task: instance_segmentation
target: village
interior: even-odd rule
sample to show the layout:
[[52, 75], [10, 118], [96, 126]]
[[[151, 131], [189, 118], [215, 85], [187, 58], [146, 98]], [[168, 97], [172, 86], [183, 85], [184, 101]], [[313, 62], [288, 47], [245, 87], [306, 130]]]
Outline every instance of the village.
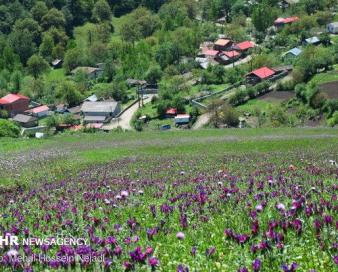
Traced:
[[[55, 103], [44, 103], [19, 92], [14, 92], [4, 95], [0, 100], [0, 108], [3, 117], [8, 118], [21, 128], [20, 136], [42, 137], [46, 135], [68, 131], [85, 131], [90, 132], [119, 130], [143, 130], [196, 129], [204, 127], [257, 127], [262, 119], [269, 116], [272, 125], [290, 125], [290, 115], [280, 124], [273, 122], [274, 117], [268, 111], [281, 105], [288, 111], [294, 111], [293, 107], [301, 98], [294, 89], [302, 82], [297, 78], [301, 67], [303, 75], [307, 67], [302, 67], [301, 59], [306, 58], [303, 54], [315, 54], [324, 50], [328, 52], [338, 45], [338, 22], [329, 22], [320, 29], [314, 28], [301, 35], [299, 41], [293, 40], [291, 45], [269, 48], [271, 41], [275, 44], [276, 37], [285, 32], [298, 37], [298, 25], [304, 24], [302, 16], [276, 17], [269, 27], [263, 42], [250, 34], [250, 39], [238, 39], [232, 34], [224, 34], [227, 23], [223, 18], [217, 20], [216, 25], [217, 32], [213, 34], [214, 39], [204, 39], [195, 50], [194, 56], [180, 56], [178, 64], [184, 67], [181, 73], [173, 76], [171, 80], [161, 78], [162, 71], [150, 70], [148, 78], [126, 78], [122, 84], [124, 91], [119, 90], [120, 86], [114, 86], [104, 83], [110, 64], [102, 62], [91, 66], [73, 66], [65, 78], [71, 84], [85, 88], [86, 92], [79, 95], [78, 89], [73, 90], [74, 94], [65, 95], [65, 99], [56, 99]], [[320, 60], [311, 76], [317, 74], [338, 73], [333, 54], [331, 59]], [[335, 91], [323, 89], [319, 89], [314, 95], [318, 100], [321, 95], [325, 98], [323, 109], [316, 118], [322, 121], [328, 103], [334, 104], [337, 95]], [[64, 73], [64, 59], [57, 58], [50, 61], [51, 74]], [[305, 126], [311, 122], [300, 122], [292, 121], [293, 126]], [[263, 103], [267, 110], [260, 108], [259, 103]], [[230, 108], [221, 108], [225, 102]], [[313, 106], [310, 100], [309, 105], [315, 110], [319, 109]], [[247, 106], [251, 103], [258, 103], [257, 106]], [[334, 107], [328, 116], [333, 117]], [[291, 4], [283, 3], [283, 9]], [[279, 97], [285, 97], [279, 101]]]

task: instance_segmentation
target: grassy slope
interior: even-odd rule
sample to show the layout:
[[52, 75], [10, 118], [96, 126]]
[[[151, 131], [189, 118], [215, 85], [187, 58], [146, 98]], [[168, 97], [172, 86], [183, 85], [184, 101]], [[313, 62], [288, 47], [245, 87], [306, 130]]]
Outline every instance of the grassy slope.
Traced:
[[29, 185], [34, 181], [41, 179], [57, 179], [74, 174], [92, 164], [103, 163], [118, 159], [125, 158], [151, 156], [164, 156], [189, 155], [196, 156], [206, 154], [210, 155], [241, 154], [263, 153], [276, 151], [281, 152], [287, 152], [297, 150], [310, 149], [319, 153], [322, 149], [337, 148], [338, 144], [338, 131], [333, 129], [254, 129], [246, 130], [232, 129], [226, 130], [174, 131], [170, 132], [150, 132], [138, 133], [134, 132], [122, 133], [98, 134], [62, 135], [42, 140], [33, 139], [29, 140], [21, 139], [2, 139], [0, 147], [0, 171], [1, 169], [1, 160], [10, 158], [15, 162], [21, 159], [19, 170], [3, 169], [0, 185], [5, 186], [12, 186], [16, 184]]

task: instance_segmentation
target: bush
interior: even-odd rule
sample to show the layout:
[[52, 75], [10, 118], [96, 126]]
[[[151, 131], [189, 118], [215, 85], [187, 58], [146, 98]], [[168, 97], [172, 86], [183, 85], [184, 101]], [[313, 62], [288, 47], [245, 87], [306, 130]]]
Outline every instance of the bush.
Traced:
[[20, 132], [20, 128], [13, 122], [8, 120], [2, 119], [0, 119], [0, 137], [11, 137], [15, 138], [19, 136]]
[[338, 126], [338, 111], [335, 111], [332, 117], [331, 118], [327, 120], [327, 124], [332, 127], [336, 126], [337, 124]]

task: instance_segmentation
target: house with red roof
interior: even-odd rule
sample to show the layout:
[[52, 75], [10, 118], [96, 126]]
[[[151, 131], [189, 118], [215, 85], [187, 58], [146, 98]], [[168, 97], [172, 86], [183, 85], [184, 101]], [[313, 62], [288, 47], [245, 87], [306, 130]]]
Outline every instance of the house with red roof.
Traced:
[[293, 17], [281, 18], [282, 17], [277, 18], [274, 22], [274, 26], [278, 28], [280, 28], [284, 26], [284, 25], [291, 24], [299, 20], [299, 17], [295, 16], [291, 16]]
[[250, 49], [255, 47], [255, 44], [251, 41], [244, 41], [240, 43], [238, 43], [233, 45], [233, 49], [241, 52], [245, 52]]
[[47, 116], [50, 109], [49, 108], [47, 105], [42, 105], [40, 106], [39, 106], [35, 108], [31, 109], [25, 112], [32, 114], [31, 115], [39, 118]]
[[248, 83], [253, 84], [255, 84], [264, 80], [265, 80], [269, 79], [275, 75], [276, 75], [276, 71], [272, 69], [265, 66], [251, 72], [246, 75], [246, 79]]
[[220, 52], [220, 51], [207, 48], [202, 48], [201, 53], [198, 55], [199, 57], [212, 58], [216, 57]]
[[230, 49], [233, 43], [230, 39], [218, 39], [214, 44], [214, 50], [223, 51]]
[[166, 114], [165, 114], [167, 118], [171, 118], [176, 116], [177, 114], [177, 109], [175, 108], [169, 108], [166, 110]]
[[12, 116], [18, 113], [21, 113], [27, 110], [29, 106], [30, 99], [27, 97], [20, 94], [8, 94], [0, 99], [0, 110], [5, 110]]
[[222, 64], [228, 64], [234, 62], [239, 59], [239, 58], [241, 55], [238, 51], [232, 50], [230, 51], [225, 51], [220, 54], [215, 58], [216, 60], [217, 61]]

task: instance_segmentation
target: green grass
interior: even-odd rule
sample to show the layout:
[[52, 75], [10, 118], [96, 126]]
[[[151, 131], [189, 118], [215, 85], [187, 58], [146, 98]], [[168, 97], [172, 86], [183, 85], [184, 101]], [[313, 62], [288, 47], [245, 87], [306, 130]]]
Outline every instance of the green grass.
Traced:
[[64, 69], [63, 68], [61, 69], [54, 69], [49, 72], [49, 73], [45, 75], [45, 79], [50, 82], [53, 81], [60, 81], [64, 80], [66, 76], [65, 73]]
[[337, 68], [332, 71], [329, 71], [325, 73], [321, 73], [317, 74], [310, 80], [309, 84], [314, 83], [318, 85], [329, 82], [338, 80], [338, 68]]
[[269, 107], [270, 107], [279, 103], [273, 103], [258, 99], [254, 99], [250, 100], [244, 104], [237, 107], [238, 110], [242, 112], [248, 112], [253, 113], [257, 109], [262, 110], [260, 111], [264, 112], [268, 111]]
[[[66, 174], [77, 172], [95, 163], [101, 163], [123, 158], [137, 156], [172, 156], [178, 153], [188, 155], [209, 154], [218, 155], [226, 153], [251, 152], [289, 151], [299, 149], [315, 149], [319, 153], [321, 148], [338, 145], [338, 131], [334, 129], [244, 129], [188, 131], [176, 130], [163, 132], [155, 131], [149, 131], [141, 133], [132, 132], [122, 133], [111, 133], [60, 135], [45, 139], [0, 139], [0, 156], [10, 156], [19, 157], [32, 151], [31, 159], [20, 165], [20, 178], [15, 177], [18, 173], [4, 173], [0, 179], [0, 185], [19, 184], [29, 186], [35, 179], [62, 177]], [[35, 157], [39, 152], [52, 153], [56, 151], [66, 152], [62, 158], [57, 157], [36, 162]], [[159, 122], [168, 123], [168, 119]]]

